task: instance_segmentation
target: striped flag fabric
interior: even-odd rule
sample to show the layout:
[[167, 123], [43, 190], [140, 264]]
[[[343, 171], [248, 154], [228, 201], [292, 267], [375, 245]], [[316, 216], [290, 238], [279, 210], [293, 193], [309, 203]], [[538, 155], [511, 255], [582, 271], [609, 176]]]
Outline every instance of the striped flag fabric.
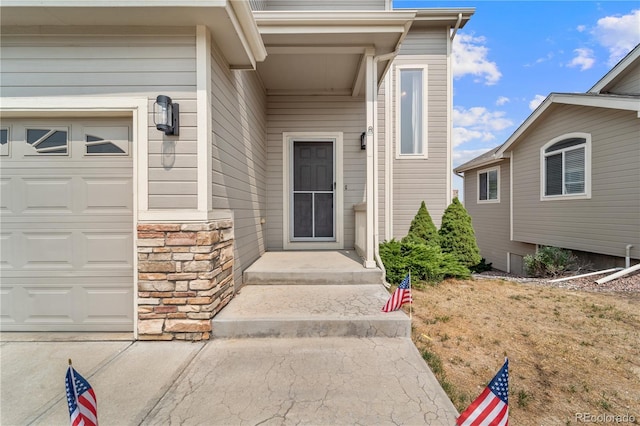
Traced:
[[95, 392], [85, 378], [80, 375], [72, 366], [69, 360], [69, 366], [66, 374], [65, 381], [66, 393], [70, 417], [70, 426], [98, 426], [97, 411], [97, 402]]
[[481, 394], [457, 419], [456, 424], [460, 426], [484, 425], [489, 426], [508, 426], [508, 359], [505, 359], [505, 363]]
[[391, 296], [385, 304], [382, 309], [383, 312], [389, 312], [397, 310], [405, 303], [412, 303], [411, 290], [410, 278], [410, 274], [407, 274], [398, 287]]

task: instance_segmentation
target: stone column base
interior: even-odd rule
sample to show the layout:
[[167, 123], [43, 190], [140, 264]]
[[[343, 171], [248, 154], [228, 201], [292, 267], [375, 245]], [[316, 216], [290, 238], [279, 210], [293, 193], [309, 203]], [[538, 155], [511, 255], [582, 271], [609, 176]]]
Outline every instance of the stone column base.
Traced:
[[138, 300], [137, 315], [138, 339], [143, 340], [186, 340], [195, 341], [211, 338], [211, 320], [230, 300], [234, 294], [233, 259], [233, 224], [231, 220], [219, 220], [205, 223], [171, 223], [137, 224], [138, 282]]

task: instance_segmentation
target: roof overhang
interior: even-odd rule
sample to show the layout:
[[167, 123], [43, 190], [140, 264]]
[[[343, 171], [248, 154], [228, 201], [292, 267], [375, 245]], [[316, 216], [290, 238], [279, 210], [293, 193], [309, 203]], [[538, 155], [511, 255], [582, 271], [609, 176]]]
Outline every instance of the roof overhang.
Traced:
[[[363, 93], [365, 81], [365, 57], [368, 53], [379, 57], [395, 52], [407, 33], [416, 15], [416, 11], [377, 11], [333, 12], [253, 12], [267, 51], [267, 58], [256, 67], [269, 94], [340, 95], [358, 96]], [[394, 58], [390, 56], [379, 61], [377, 80], [381, 81], [388, 63]]]
[[3, 0], [0, 15], [0, 27], [7, 29], [18, 27], [24, 31], [24, 28], [57, 27], [118, 26], [139, 26], [165, 28], [174, 27], [203, 25], [207, 26], [226, 59], [232, 68], [255, 68], [256, 63], [265, 59], [266, 52], [251, 11], [248, 2], [227, 0], [40, 0]]
[[636, 96], [607, 95], [587, 94], [575, 94], [551, 93], [543, 102], [519, 127], [505, 142], [504, 144], [485, 153], [455, 168], [454, 172], [459, 173], [496, 163], [510, 156], [509, 150], [514, 144], [518, 143], [527, 132], [534, 127], [537, 122], [559, 105], [571, 105], [631, 111], [635, 111], [640, 119], [640, 97]]
[[523, 123], [507, 140], [496, 153], [496, 158], [503, 154], [534, 126], [537, 121], [543, 117], [550, 111], [552, 107], [559, 105], [571, 105], [623, 110], [631, 111], [635, 111], [640, 119], [640, 97], [636, 96], [603, 95], [591, 94], [573, 94], [551, 93], [543, 102]]
[[631, 72], [631, 65], [640, 58], [640, 44], [639, 44], [621, 60], [602, 78], [587, 92], [592, 93], [598, 93], [605, 92], [620, 78]]

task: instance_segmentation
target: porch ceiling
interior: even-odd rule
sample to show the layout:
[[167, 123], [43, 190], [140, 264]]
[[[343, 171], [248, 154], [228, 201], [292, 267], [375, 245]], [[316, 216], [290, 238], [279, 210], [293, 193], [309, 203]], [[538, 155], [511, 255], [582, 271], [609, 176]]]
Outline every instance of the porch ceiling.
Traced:
[[[369, 52], [379, 55], [395, 52], [415, 18], [415, 12], [342, 12], [321, 13], [279, 12], [253, 12], [267, 52], [265, 61], [257, 64], [257, 69], [269, 94], [351, 95], [356, 96], [363, 94], [365, 85], [365, 54]], [[389, 60], [379, 62], [377, 78], [379, 82], [384, 75]]]

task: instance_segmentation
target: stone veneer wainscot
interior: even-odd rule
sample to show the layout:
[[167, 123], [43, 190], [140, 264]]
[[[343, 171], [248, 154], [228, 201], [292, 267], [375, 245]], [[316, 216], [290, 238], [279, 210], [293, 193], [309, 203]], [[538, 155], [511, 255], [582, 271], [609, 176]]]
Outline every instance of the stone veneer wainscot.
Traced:
[[220, 220], [204, 223], [175, 223], [137, 224], [138, 281], [138, 338], [142, 340], [201, 340], [210, 338], [211, 320], [233, 297], [233, 224], [231, 220]]

